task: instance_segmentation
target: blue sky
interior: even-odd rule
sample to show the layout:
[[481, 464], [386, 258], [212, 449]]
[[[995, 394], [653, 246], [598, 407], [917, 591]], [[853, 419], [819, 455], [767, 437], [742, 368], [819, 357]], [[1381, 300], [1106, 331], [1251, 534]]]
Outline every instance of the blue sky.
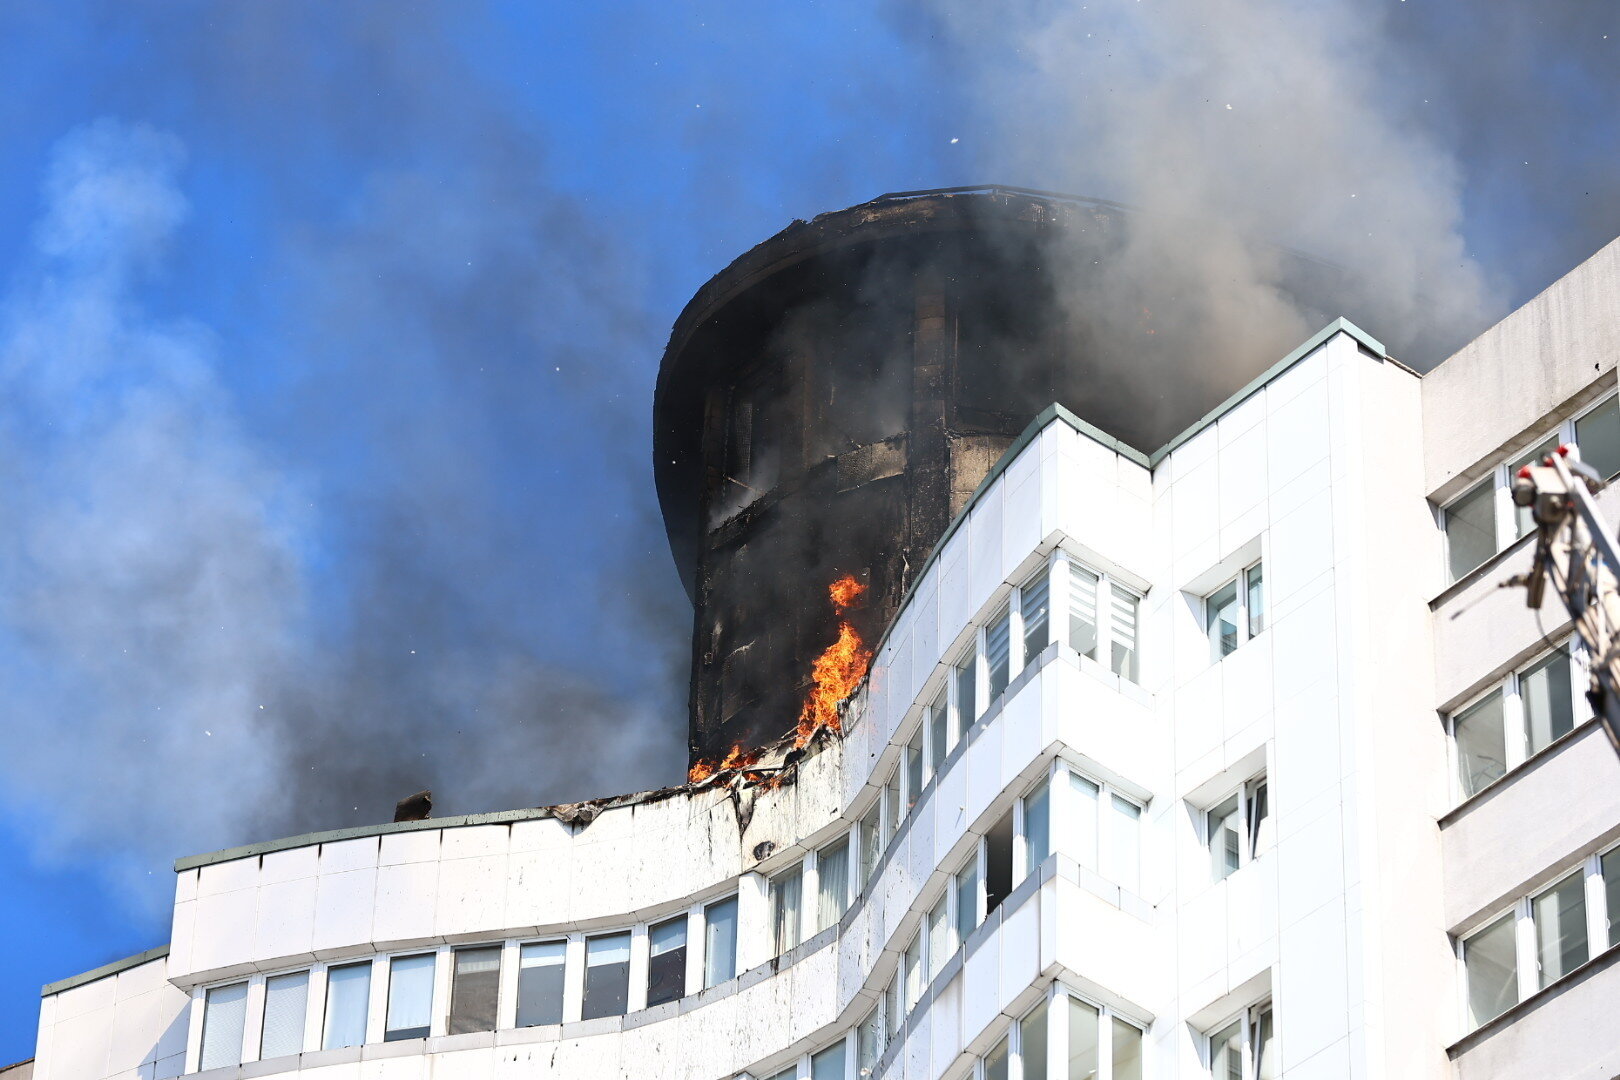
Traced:
[[944, 2], [751, 4], [63, 3], [0, 5], [0, 344], [0, 857], [6, 972], [0, 983], [0, 1062], [30, 1055], [39, 985], [165, 941], [170, 861], [179, 855], [310, 829], [386, 819], [395, 797], [432, 785], [444, 813], [552, 802], [673, 782], [684, 768], [685, 610], [652, 500], [648, 419], [658, 357], [669, 326], [692, 291], [739, 253], [789, 222], [895, 190], [992, 182], [1056, 188], [1217, 217], [1451, 298], [1459, 327], [1500, 315], [1620, 231], [1612, 16], [1571, 4], [1281, 3], [1251, 0], [1013, 4], [993, 22]]

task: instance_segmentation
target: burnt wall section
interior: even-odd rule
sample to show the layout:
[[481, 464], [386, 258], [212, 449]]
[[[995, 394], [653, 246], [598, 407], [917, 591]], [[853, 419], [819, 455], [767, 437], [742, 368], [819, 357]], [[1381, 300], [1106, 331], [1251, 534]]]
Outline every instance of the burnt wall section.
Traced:
[[1261, 357], [1208, 400], [1185, 398], [1173, 409], [1138, 366], [1141, 355], [1164, 342], [1147, 307], [1114, 321], [1106, 337], [1076, 298], [1093, 295], [1125, 238], [1132, 215], [1110, 204], [1001, 188], [890, 196], [794, 225], [740, 257], [701, 289], [677, 320], [660, 372], [655, 403], [655, 472], [673, 553], [695, 608], [690, 694], [693, 760], [771, 741], [795, 726], [814, 659], [839, 633], [826, 586], [851, 573], [869, 587], [851, 620], [868, 643], [875, 643], [941, 535], [1004, 450], [1042, 409], [1056, 401], [1128, 445], [1155, 448], [1275, 357]]

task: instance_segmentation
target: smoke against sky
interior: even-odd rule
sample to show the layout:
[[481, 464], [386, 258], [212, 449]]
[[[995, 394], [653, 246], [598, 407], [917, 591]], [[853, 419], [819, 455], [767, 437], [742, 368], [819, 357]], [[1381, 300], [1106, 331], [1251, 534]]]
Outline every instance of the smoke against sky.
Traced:
[[[690, 618], [664, 543], [649, 470], [651, 387], [665, 333], [691, 292], [735, 255], [789, 222], [892, 190], [991, 182], [1078, 191], [1151, 209], [1106, 297], [1154, 289], [1168, 337], [1263, 366], [1314, 328], [1275, 288], [1279, 263], [1254, 236], [1302, 248], [1369, 284], [1352, 316], [1410, 360], [1499, 316], [1620, 231], [1615, 9], [1584, 3], [1112, 0], [985, 7], [921, 0], [788, 6], [682, 5], [63, 3], [0, 10], [0, 66], [16, 85], [0, 102], [8, 164], [0, 184], [0, 694], [6, 701], [4, 853], [19, 868], [38, 851], [121, 884], [108, 898], [139, 930], [65, 950], [43, 931], [23, 983], [59, 977], [158, 941], [173, 856], [300, 830], [383, 820], [397, 797], [432, 785], [445, 812], [531, 805], [673, 782], [684, 768], [686, 635]], [[7, 1006], [0, 1060], [24, 1055], [33, 1014]], [[9, 920], [40, 927], [58, 906], [47, 899]]]

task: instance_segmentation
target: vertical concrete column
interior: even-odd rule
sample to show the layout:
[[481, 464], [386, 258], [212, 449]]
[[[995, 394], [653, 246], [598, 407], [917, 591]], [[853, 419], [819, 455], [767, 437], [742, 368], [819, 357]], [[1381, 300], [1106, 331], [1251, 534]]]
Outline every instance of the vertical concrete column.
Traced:
[[806, 856], [802, 864], [801, 905], [801, 924], [800, 941], [808, 940], [821, 930], [819, 915], [819, 859], [816, 851], [810, 851]]
[[737, 964], [739, 974], [749, 970], [770, 959], [774, 950], [771, 932], [769, 902], [769, 884], [765, 875], [751, 872], [744, 874], [739, 878]]
[[383, 1042], [386, 1020], [387, 999], [389, 984], [389, 957], [379, 956], [372, 961], [372, 969], [370, 981], [365, 1043]]
[[1008, 619], [1009, 635], [1008, 648], [1009, 664], [1008, 681], [1010, 686], [1011, 682], [1019, 677], [1026, 663], [1024, 652], [1024, 623], [1021, 604], [1022, 591], [1020, 587], [1015, 586], [1008, 597]]
[[455, 956], [453, 947], [444, 944], [436, 951], [429, 1031], [431, 1036], [439, 1036], [447, 1034], [452, 999]]
[[1049, 568], [1049, 634], [1052, 640], [1059, 641], [1059, 653], [1072, 652], [1069, 636], [1070, 580], [1067, 553], [1060, 549], [1054, 553]]
[[687, 911], [687, 943], [685, 985], [684, 994], [689, 995], [697, 994], [704, 989], [704, 972], [706, 959], [704, 910], [702, 904], [695, 904]]
[[[935, 272], [923, 271], [914, 282], [912, 404], [907, 452], [908, 482], [911, 488], [908, 556], [912, 575], [920, 569], [949, 522], [950, 482], [949, 476], [948, 399], [950, 365], [955, 343], [945, 281]], [[901, 587], [910, 587], [910, 574]]]
[[628, 975], [629, 983], [626, 1006], [627, 1012], [636, 1012], [646, 1008], [648, 978], [650, 963], [650, 942], [647, 924], [641, 923], [632, 928]]
[[265, 998], [265, 977], [261, 974], [256, 974], [250, 977], [245, 1005], [245, 1027], [242, 1045], [242, 1062], [250, 1062], [259, 1060], [261, 1055], [262, 1035]]
[[516, 1027], [518, 989], [521, 967], [521, 944], [515, 941], [505, 941], [502, 948], [497, 1005], [497, 1029], [507, 1029]]
[[[1067, 994], [1053, 991], [1048, 998], [1047, 1037], [1046, 1059], [1048, 1063], [1048, 1075], [1064, 1076], [1067, 1071], [1069, 1059], [1068, 1048], [1069, 1007]], [[1101, 1076], [1110, 1075], [1111, 1058], [1103, 1057], [1099, 1062]], [[1043, 904], [1043, 915], [1048, 905]], [[1043, 954], [1048, 950], [1043, 948]]]
[[307, 997], [303, 1048], [305, 1052], [320, 1050], [324, 1037], [324, 1022], [327, 991], [327, 965], [323, 962], [317, 962], [310, 968]]
[[191, 1004], [188, 1017], [188, 1029], [185, 1072], [195, 1072], [199, 1069], [206, 995], [205, 988], [195, 987], [191, 992]]
[[582, 1014], [585, 980], [585, 940], [583, 934], [576, 932], [568, 935], [565, 951], [565, 961], [563, 1007], [563, 1023], [580, 1021]]

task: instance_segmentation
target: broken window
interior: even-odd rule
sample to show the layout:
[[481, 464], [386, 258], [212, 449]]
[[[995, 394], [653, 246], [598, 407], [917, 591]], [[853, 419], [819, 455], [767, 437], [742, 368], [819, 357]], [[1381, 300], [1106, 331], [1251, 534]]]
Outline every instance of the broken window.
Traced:
[[558, 1024], [562, 1022], [565, 978], [566, 941], [550, 941], [523, 945], [520, 950], [517, 1017], [516, 1023], [520, 1027]]
[[683, 914], [674, 918], [650, 927], [648, 931], [649, 949], [647, 1007], [651, 1007], [680, 999], [685, 993], [687, 958], [687, 917]]
[[384, 1042], [427, 1037], [430, 1029], [433, 997], [435, 954], [423, 954], [406, 957], [397, 957], [391, 960]]
[[457, 949], [454, 953], [454, 964], [448, 1034], [496, 1030], [500, 976], [501, 946]]
[[1014, 830], [1013, 814], [1010, 810], [985, 835], [986, 866], [985, 887], [985, 905], [986, 915], [995, 910], [1012, 890]]
[[856, 1075], [863, 1080], [874, 1075], [886, 1043], [880, 1007], [874, 1007], [860, 1024], [857, 1030], [857, 1048]]
[[586, 938], [586, 970], [582, 1019], [588, 1019], [621, 1015], [627, 1010], [631, 933], [621, 932]]
[[205, 994], [199, 1069], [205, 1069], [241, 1064], [246, 1015], [247, 982], [240, 982], [225, 986], [212, 988]]
[[736, 976], [737, 921], [737, 898], [733, 896], [709, 905], [705, 909], [705, 987], [713, 987]]

